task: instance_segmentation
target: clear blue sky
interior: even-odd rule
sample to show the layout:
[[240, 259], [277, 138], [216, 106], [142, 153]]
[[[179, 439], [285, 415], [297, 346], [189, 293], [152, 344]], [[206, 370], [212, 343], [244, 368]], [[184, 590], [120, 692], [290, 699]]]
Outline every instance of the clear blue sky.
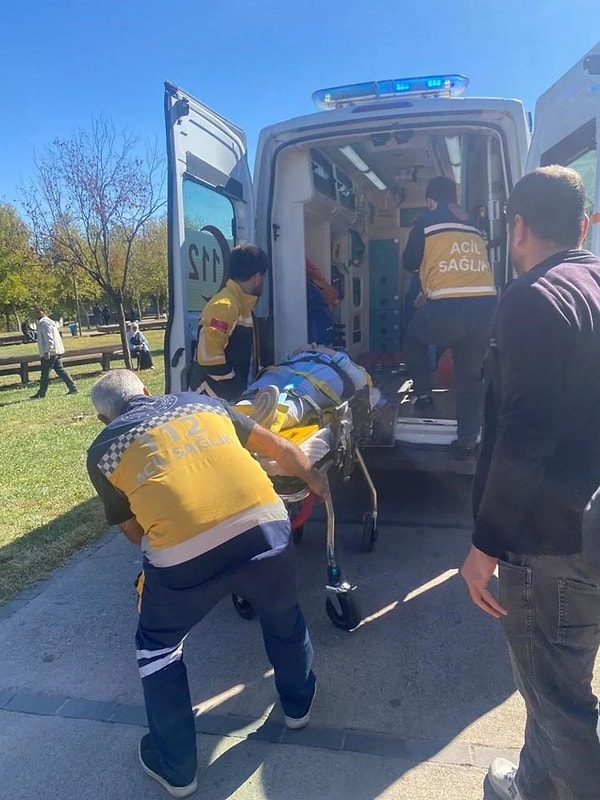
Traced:
[[127, 126], [163, 145], [162, 84], [167, 78], [242, 126], [248, 132], [250, 151], [254, 148], [259, 130], [270, 123], [313, 111], [310, 94], [317, 88], [350, 82], [444, 72], [462, 72], [472, 79], [470, 95], [521, 97], [532, 111], [536, 97], [600, 38], [600, 0], [457, 0], [448, 3], [441, 0], [232, 0], [100, 0], [19, 0], [3, 5], [0, 39], [0, 73], [3, 79], [3, 112], [0, 117], [0, 199], [15, 201], [18, 186], [31, 173], [33, 153], [56, 137], [64, 137], [100, 112], [112, 118], [118, 128]]

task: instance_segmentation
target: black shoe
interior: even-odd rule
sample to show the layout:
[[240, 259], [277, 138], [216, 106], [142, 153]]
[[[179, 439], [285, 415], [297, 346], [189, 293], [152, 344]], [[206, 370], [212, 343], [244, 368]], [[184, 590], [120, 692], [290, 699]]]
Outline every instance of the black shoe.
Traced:
[[149, 734], [145, 734], [140, 741], [138, 754], [141, 766], [145, 773], [159, 783], [166, 791], [171, 796], [177, 798], [185, 798], [191, 795], [197, 790], [198, 784], [196, 776], [191, 783], [183, 786], [173, 785], [158, 772], [157, 758], [151, 742], [151, 738]]
[[75, 387], [74, 387], [70, 389], [69, 390], [67, 393], [69, 395], [74, 395], [79, 393], [77, 388]]
[[414, 404], [414, 411], [418, 413], [424, 413], [429, 411], [433, 408], [434, 404], [434, 400], [431, 394], [427, 394], [417, 397], [417, 398]]
[[44, 399], [45, 395], [41, 395], [39, 392], [35, 394], [29, 397], [33, 400], [36, 399]]
[[463, 461], [476, 459], [478, 450], [477, 445], [468, 445], [460, 443], [457, 439], [449, 445], [450, 453], [454, 459]]

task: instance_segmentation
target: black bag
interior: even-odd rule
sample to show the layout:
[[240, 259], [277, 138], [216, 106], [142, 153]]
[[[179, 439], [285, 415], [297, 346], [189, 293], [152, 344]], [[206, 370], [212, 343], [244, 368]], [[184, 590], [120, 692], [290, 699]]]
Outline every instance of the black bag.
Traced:
[[146, 350], [142, 350], [138, 355], [138, 370], [147, 370], [153, 368], [153, 361], [150, 352]]

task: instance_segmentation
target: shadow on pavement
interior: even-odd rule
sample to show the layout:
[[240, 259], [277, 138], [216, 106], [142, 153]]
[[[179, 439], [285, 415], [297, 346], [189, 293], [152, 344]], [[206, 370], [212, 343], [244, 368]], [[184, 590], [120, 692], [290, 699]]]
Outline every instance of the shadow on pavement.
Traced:
[[[512, 741], [505, 741], [506, 731], [499, 730], [499, 716], [489, 715], [516, 692], [500, 626], [473, 606], [457, 571], [469, 546], [468, 515], [468, 484], [429, 476], [419, 482], [415, 477], [389, 476], [379, 483], [385, 521], [375, 553], [359, 554], [360, 526], [339, 524], [340, 549], [344, 566], [358, 584], [365, 622], [350, 634], [333, 629], [324, 613], [324, 524], [318, 519], [308, 524], [303, 543], [297, 548], [301, 604], [304, 608], [315, 648], [315, 666], [319, 687], [311, 728], [343, 730], [351, 748], [343, 747], [349, 758], [363, 754], [389, 756], [350, 788], [346, 796], [362, 800], [376, 797], [417, 765], [427, 761], [474, 766], [469, 745], [501, 749], [520, 746], [521, 730], [511, 730]], [[209, 766], [204, 779], [211, 783], [211, 800], [225, 800], [260, 767], [263, 795], [274, 800], [311, 796], [286, 786], [285, 777], [277, 768], [277, 747], [256, 751], [251, 736], [223, 753]], [[355, 485], [336, 497], [341, 517], [348, 522], [361, 520], [363, 498]], [[228, 700], [226, 681], [219, 687], [226, 697], [215, 710], [220, 714], [239, 714], [246, 691], [268, 698], [270, 678], [265, 687], [247, 686]], [[421, 505], [429, 499], [429, 520], [446, 519], [458, 528], [426, 527], [427, 513]], [[332, 775], [331, 786], [323, 786], [320, 798], [345, 797]], [[250, 623], [238, 620], [240, 636], [245, 639]], [[266, 721], [282, 720], [276, 706]], [[222, 659], [231, 658], [223, 641]], [[195, 703], [209, 699], [195, 694]], [[494, 798], [489, 788], [484, 798]], [[447, 797], [441, 787], [439, 797]]]

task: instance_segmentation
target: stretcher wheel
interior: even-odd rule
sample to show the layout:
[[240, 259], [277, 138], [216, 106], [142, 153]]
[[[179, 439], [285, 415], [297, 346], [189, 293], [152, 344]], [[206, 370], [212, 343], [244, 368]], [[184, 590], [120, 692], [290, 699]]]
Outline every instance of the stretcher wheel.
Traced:
[[232, 599], [234, 607], [241, 618], [245, 620], [251, 620], [255, 618], [256, 612], [252, 604], [241, 596], [233, 594]]
[[374, 517], [371, 512], [367, 511], [363, 517], [362, 548], [363, 552], [368, 553], [373, 551], [378, 537], [378, 530], [376, 526]]
[[348, 631], [352, 630], [358, 626], [362, 619], [362, 615], [357, 603], [351, 593], [339, 593], [335, 595], [335, 599], [326, 598], [326, 611], [329, 618], [335, 627]]

